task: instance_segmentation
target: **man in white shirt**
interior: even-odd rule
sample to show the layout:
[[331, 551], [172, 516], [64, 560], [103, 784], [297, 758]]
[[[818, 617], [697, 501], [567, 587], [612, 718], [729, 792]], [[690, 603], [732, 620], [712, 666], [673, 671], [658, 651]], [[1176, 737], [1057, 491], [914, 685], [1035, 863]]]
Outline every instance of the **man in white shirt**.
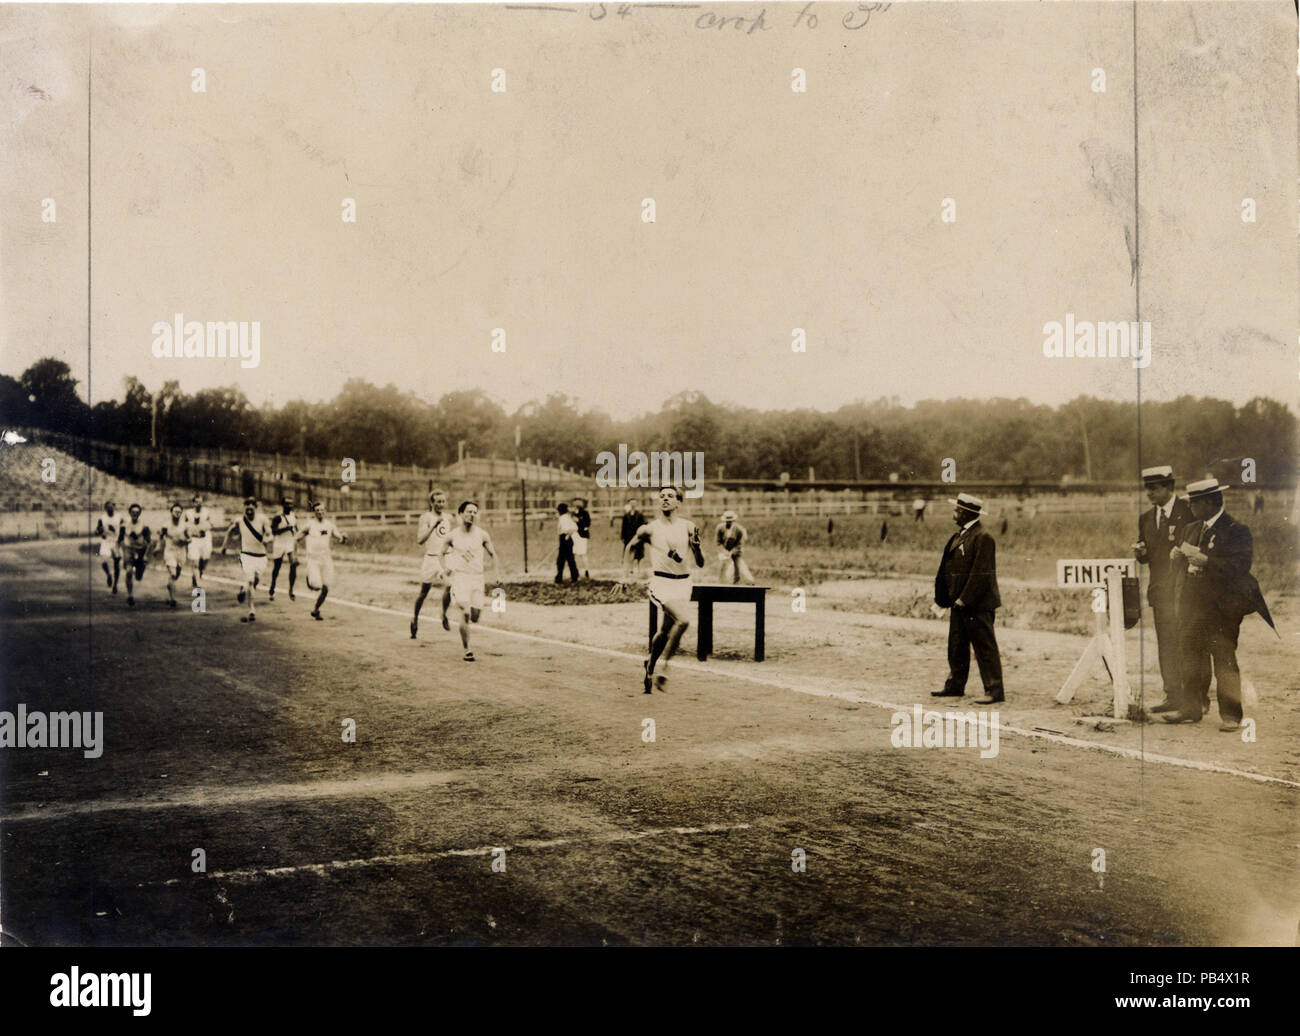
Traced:
[[743, 547], [747, 534], [745, 528], [738, 523], [736, 511], [728, 510], [722, 515], [722, 520], [716, 527], [715, 536], [719, 549], [718, 559], [720, 564], [719, 579], [722, 583], [739, 583], [754, 584], [752, 574], [742, 556]]
[[[99, 538], [98, 554], [101, 559], [101, 566], [106, 574], [107, 584], [113, 594], [116, 594], [122, 556], [119, 541], [121, 532], [122, 520], [121, 516], [116, 514], [114, 502], [110, 500], [105, 502], [103, 511], [97, 520], [96, 534]], [[111, 571], [109, 564], [110, 559], [112, 563]]]
[[193, 496], [191, 509], [187, 511], [185, 517], [188, 527], [187, 553], [191, 564], [192, 587], [201, 587], [204, 573], [212, 554], [212, 523], [210, 511], [204, 506], [202, 495], [197, 493]]
[[320, 591], [311, 616], [318, 621], [324, 621], [320, 609], [326, 598], [334, 578], [334, 569], [331, 553], [332, 538], [342, 543], [348, 542], [346, 536], [339, 531], [332, 519], [327, 518], [324, 502], [317, 501], [313, 506], [313, 516], [297, 535], [305, 540], [306, 566], [306, 578], [309, 588]]
[[698, 569], [705, 565], [699, 530], [693, 522], [675, 515], [685, 497], [679, 487], [665, 486], [659, 492], [660, 516], [640, 527], [629, 542], [624, 552], [622, 586], [632, 581], [633, 557], [643, 543], [648, 549], [652, 574], [648, 584], [648, 596], [663, 613], [663, 619], [650, 647], [649, 655], [643, 664], [643, 693], [651, 693], [652, 686], [661, 691], [666, 689], [668, 663], [677, 651], [683, 635], [688, 627], [692, 587], [686, 555], [691, 554]]
[[226, 555], [231, 536], [236, 533], [239, 537], [240, 547], [239, 557], [243, 578], [237, 596], [238, 602], [243, 603], [247, 595], [250, 613], [240, 621], [251, 622], [256, 620], [254, 601], [254, 592], [266, 570], [268, 547], [273, 537], [269, 519], [259, 510], [257, 501], [252, 497], [245, 499], [243, 514], [227, 529], [221, 552]]
[[179, 501], [171, 505], [169, 518], [164, 521], [158, 537], [155, 553], [162, 553], [165, 567], [168, 574], [168, 604], [170, 608], [176, 608], [175, 585], [183, 570], [185, 563], [188, 535], [188, 528], [184, 519], [184, 507]]
[[497, 568], [497, 558], [490, 536], [481, 526], [477, 526], [478, 508], [476, 502], [465, 500], [458, 509], [460, 523], [447, 537], [443, 545], [442, 556], [450, 578], [452, 603], [461, 611], [459, 630], [466, 662], [476, 661], [470, 646], [469, 624], [478, 622], [484, 602], [484, 554], [491, 556]]
[[288, 586], [289, 597], [291, 601], [296, 599], [294, 589], [298, 564], [295, 548], [298, 525], [297, 517], [294, 513], [294, 501], [286, 496], [282, 501], [282, 512], [271, 518], [271, 529], [273, 537], [270, 556], [272, 561], [272, 569], [268, 600], [274, 600], [278, 576], [285, 561], [289, 563]]
[[578, 525], [570, 514], [568, 504], [561, 503], [557, 506], [559, 543], [558, 543], [556, 584], [562, 583], [565, 566], [569, 569], [572, 582], [578, 582], [578, 572], [574, 550], [574, 541], [578, 534]]
[[410, 625], [410, 639], [416, 639], [421, 608], [431, 588], [436, 584], [442, 588], [441, 599], [441, 622], [445, 631], [450, 628], [447, 613], [451, 598], [451, 586], [443, 564], [442, 551], [446, 540], [453, 530], [454, 520], [446, 511], [447, 499], [445, 491], [435, 487], [429, 494], [430, 510], [421, 516], [417, 543], [427, 545], [420, 572], [420, 590], [414, 605], [414, 613]]
[[121, 528], [120, 535], [123, 558], [125, 564], [128, 606], [134, 607], [133, 587], [135, 583], [141, 580], [145, 570], [147, 555], [151, 540], [151, 531], [142, 518], [142, 506], [133, 502], [128, 509], [128, 518]]

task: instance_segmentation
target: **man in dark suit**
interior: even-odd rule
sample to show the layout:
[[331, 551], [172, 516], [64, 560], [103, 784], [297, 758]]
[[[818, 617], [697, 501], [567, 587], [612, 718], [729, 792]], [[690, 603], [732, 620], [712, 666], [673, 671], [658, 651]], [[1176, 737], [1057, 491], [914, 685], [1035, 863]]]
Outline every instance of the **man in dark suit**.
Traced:
[[1170, 723], [1197, 722], [1201, 719], [1213, 668], [1222, 732], [1237, 731], [1242, 718], [1241, 683], [1236, 654], [1240, 625], [1245, 615], [1257, 611], [1273, 625], [1258, 585], [1250, 571], [1253, 559], [1253, 540], [1249, 528], [1225, 512], [1222, 493], [1225, 488], [1214, 477], [1187, 484], [1188, 498], [1194, 520], [1183, 532], [1180, 543], [1169, 552], [1176, 572], [1183, 573], [1178, 604], [1179, 635], [1182, 678], [1177, 711], [1165, 713], [1161, 718]]
[[959, 528], [946, 544], [935, 582], [935, 603], [941, 608], [951, 608], [948, 644], [949, 675], [942, 690], [931, 693], [934, 697], [963, 696], [970, 666], [970, 653], [973, 647], [985, 693], [975, 704], [987, 705], [1005, 701], [1000, 658], [994, 630], [995, 611], [1001, 604], [997, 583], [994, 539], [980, 524], [984, 504], [980, 499], [960, 492], [954, 504], [953, 519]]
[[1165, 700], [1150, 710], [1153, 714], [1178, 710], [1180, 679], [1177, 610], [1177, 595], [1170, 549], [1180, 543], [1182, 528], [1192, 521], [1190, 505], [1174, 493], [1175, 482], [1171, 466], [1166, 465], [1143, 469], [1142, 476], [1148, 499], [1154, 507], [1141, 513], [1139, 520], [1139, 540], [1133, 546], [1136, 561], [1149, 566], [1148, 602], [1152, 608], [1160, 670]]
[[625, 504], [625, 510], [620, 523], [620, 537], [624, 550], [634, 536], [637, 529], [647, 521], [633, 500], [629, 499]]

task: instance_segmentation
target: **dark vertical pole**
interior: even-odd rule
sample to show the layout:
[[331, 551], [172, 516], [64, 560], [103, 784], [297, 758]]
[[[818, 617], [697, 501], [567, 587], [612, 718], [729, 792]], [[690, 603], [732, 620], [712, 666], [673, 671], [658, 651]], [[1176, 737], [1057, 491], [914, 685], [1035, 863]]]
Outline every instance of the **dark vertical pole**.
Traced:
[[[1135, 0], [1132, 6], [1133, 64], [1133, 106], [1134, 202], [1133, 280], [1135, 289], [1135, 312], [1136, 326], [1139, 342], [1142, 336], [1140, 282], [1141, 272], [1140, 239], [1139, 175], [1138, 43], [1137, 5]], [[1137, 448], [1136, 452], [1139, 481], [1142, 464], [1141, 381], [1141, 367], [1135, 367], [1136, 429]], [[1144, 630], [1139, 622], [1139, 651], [1138, 706], [1144, 709]], [[1141, 760], [1145, 759], [1145, 725], [1139, 724]], [[1144, 785], [1141, 779], [1145, 769], [1140, 769], [1139, 802], [1143, 800]], [[1120, 635], [1123, 633], [1121, 616]], [[1140, 503], [1142, 495], [1139, 490], [1138, 497]]]
[[521, 526], [523, 541], [523, 563], [525, 576], [528, 572], [527, 524], [527, 513], [526, 480], [521, 478]]

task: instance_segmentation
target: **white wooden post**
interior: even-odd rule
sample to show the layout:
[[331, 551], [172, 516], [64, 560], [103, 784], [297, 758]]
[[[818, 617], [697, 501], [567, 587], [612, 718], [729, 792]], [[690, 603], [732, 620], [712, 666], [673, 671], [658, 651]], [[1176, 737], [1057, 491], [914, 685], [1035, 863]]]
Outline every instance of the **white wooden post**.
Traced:
[[1130, 691], [1126, 665], [1126, 651], [1122, 581], [1123, 571], [1112, 569], [1107, 572], [1106, 578], [1109, 619], [1110, 660], [1114, 690], [1114, 719], [1127, 719], [1130, 697]]

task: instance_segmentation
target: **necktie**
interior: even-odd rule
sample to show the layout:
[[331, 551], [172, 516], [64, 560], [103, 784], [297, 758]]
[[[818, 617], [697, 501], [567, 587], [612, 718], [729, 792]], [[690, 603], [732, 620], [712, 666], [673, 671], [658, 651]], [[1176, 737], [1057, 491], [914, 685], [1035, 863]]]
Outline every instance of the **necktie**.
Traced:
[[1160, 531], [1162, 527], [1164, 514], [1163, 512], [1163, 508], [1157, 507], [1156, 510], [1156, 530]]

